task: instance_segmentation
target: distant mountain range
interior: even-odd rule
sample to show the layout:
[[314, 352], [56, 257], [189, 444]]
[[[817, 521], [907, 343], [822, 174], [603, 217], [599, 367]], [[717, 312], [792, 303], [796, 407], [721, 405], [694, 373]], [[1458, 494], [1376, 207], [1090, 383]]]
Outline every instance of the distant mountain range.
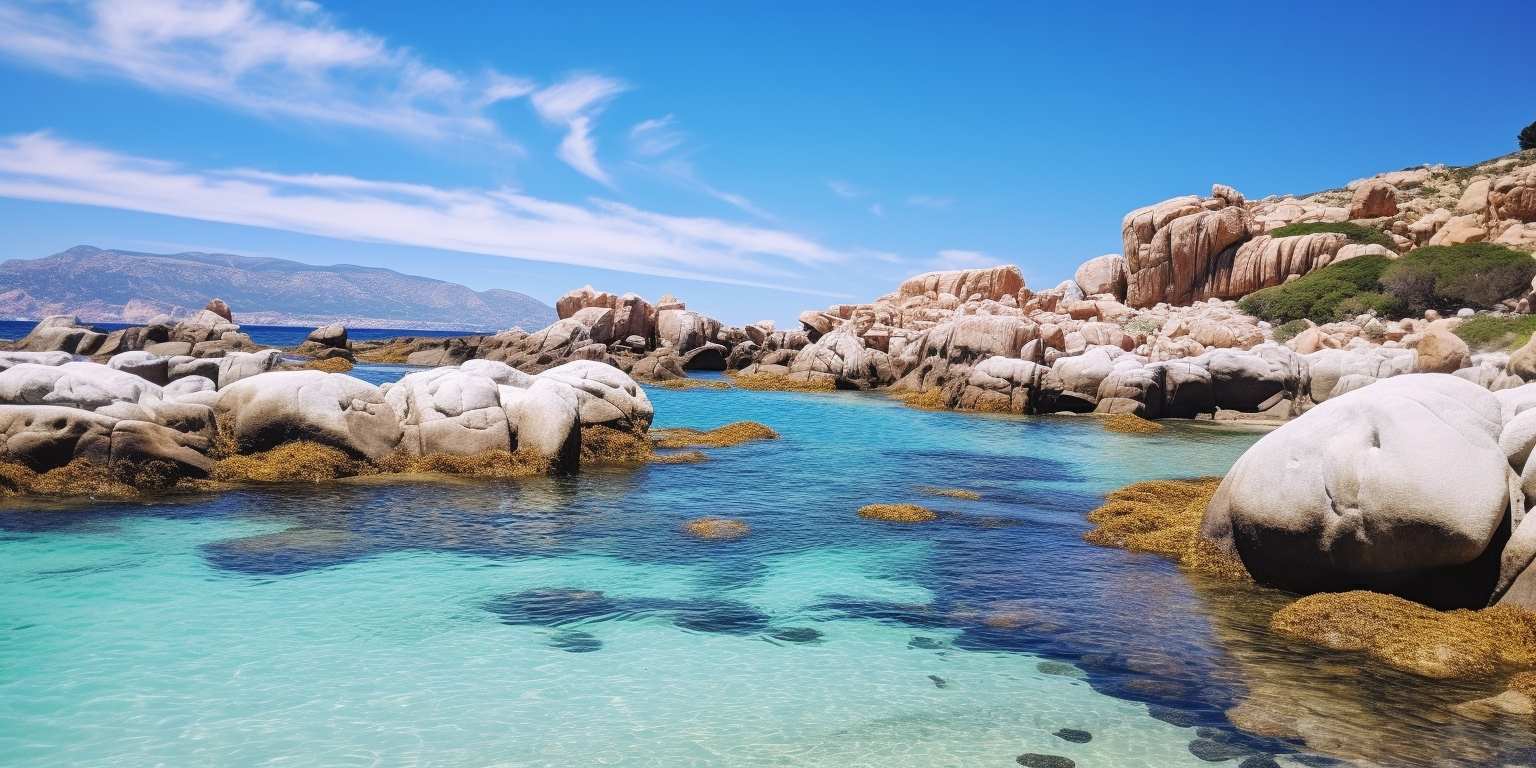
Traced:
[[0, 264], [0, 318], [34, 319], [53, 314], [72, 314], [87, 322], [143, 322], [159, 314], [184, 316], [201, 309], [212, 296], [225, 299], [241, 324], [316, 326], [339, 321], [351, 327], [463, 330], [538, 329], [556, 321], [555, 309], [525, 294], [497, 288], [478, 292], [459, 284], [377, 268], [349, 265], [318, 266], [276, 258], [200, 253], [154, 254], [102, 249], [81, 245], [45, 258], [8, 260]]

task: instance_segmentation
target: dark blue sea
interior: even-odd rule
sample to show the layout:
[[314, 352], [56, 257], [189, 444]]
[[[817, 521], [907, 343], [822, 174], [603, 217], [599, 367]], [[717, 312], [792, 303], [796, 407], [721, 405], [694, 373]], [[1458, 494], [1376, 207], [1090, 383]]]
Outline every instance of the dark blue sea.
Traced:
[[[253, 341], [262, 345], [284, 348], [296, 346], [302, 343], [314, 327], [242, 325], [241, 330], [250, 335]], [[348, 328], [348, 336], [353, 341], [364, 341], [406, 336], [429, 337], [451, 337], [485, 332], [468, 330], [428, 330], [361, 328]], [[0, 339], [15, 340], [23, 337], [36, 325], [35, 321], [0, 320]], [[118, 323], [92, 323], [91, 327], [104, 331], [131, 327], [136, 324]]]

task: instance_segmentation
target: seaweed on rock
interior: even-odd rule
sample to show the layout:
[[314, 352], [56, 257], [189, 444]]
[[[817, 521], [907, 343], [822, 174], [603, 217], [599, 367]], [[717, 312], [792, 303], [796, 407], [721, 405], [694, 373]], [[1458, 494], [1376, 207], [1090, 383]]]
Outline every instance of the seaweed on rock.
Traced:
[[918, 505], [906, 503], [879, 503], [862, 506], [858, 511], [858, 515], [863, 518], [890, 522], [907, 523], [928, 522], [937, 519], [936, 513], [930, 509]]
[[1100, 417], [1099, 421], [1102, 427], [1108, 431], [1131, 434], [1151, 434], [1163, 431], [1164, 427], [1156, 422], [1128, 413], [1118, 413]]
[[732, 383], [737, 387], [754, 390], [768, 391], [809, 392], [831, 392], [837, 389], [835, 381], [827, 379], [795, 379], [787, 375], [770, 373], [737, 373], [730, 375]]
[[765, 425], [750, 421], [741, 421], [732, 423], [706, 431], [689, 428], [658, 430], [652, 435], [656, 447], [665, 448], [728, 447], [753, 441], [779, 439], [778, 433]]
[[1153, 481], [1133, 484], [1109, 493], [1103, 505], [1089, 513], [1087, 520], [1097, 526], [1083, 536], [1091, 544], [1163, 555], [1194, 571], [1235, 580], [1251, 580], [1241, 562], [1201, 537], [1199, 530], [1206, 508], [1220, 483], [1218, 477], [1194, 480]]
[[682, 527], [683, 531], [690, 536], [701, 539], [710, 540], [732, 540], [742, 538], [750, 532], [750, 527], [746, 522], [730, 518], [707, 516], [686, 521]]
[[1505, 666], [1523, 667], [1536, 666], [1536, 614], [1504, 605], [1478, 610], [1439, 611], [1399, 597], [1364, 591], [1310, 594], [1274, 613], [1270, 627], [1282, 634], [1335, 650], [1361, 652], [1396, 669], [1431, 678], [1477, 677], [1491, 674]]

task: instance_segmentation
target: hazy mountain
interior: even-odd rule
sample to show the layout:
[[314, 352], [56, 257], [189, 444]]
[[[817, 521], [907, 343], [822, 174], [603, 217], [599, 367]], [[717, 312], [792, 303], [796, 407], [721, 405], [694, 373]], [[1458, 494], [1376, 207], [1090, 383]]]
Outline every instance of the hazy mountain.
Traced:
[[201, 309], [211, 296], [226, 299], [240, 323], [308, 326], [340, 321], [352, 327], [495, 330], [521, 326], [532, 331], [556, 320], [555, 309], [523, 293], [498, 289], [476, 291], [459, 284], [377, 268], [348, 265], [317, 266], [283, 259], [192, 252], [166, 255], [100, 249], [84, 245], [41, 259], [14, 259], [0, 263], [0, 318], [32, 319], [52, 314], [73, 314], [87, 322], [141, 322], [161, 313], [179, 316]]

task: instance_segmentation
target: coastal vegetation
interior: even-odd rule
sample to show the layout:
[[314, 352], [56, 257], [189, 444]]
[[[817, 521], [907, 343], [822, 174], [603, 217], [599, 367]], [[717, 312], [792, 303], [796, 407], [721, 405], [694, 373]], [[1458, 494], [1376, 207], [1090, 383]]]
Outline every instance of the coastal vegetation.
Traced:
[[1279, 227], [1269, 232], [1272, 237], [1280, 238], [1322, 233], [1337, 233], [1346, 235], [1350, 242], [1360, 244], [1373, 244], [1382, 246], [1390, 249], [1394, 247], [1394, 243], [1387, 234], [1378, 228], [1353, 222], [1300, 222]]
[[1395, 260], [1371, 254], [1328, 265], [1284, 284], [1252, 292], [1238, 303], [1244, 311], [1273, 323], [1288, 323], [1300, 320], [1328, 323], [1367, 313], [1385, 317], [1421, 314], [1428, 309], [1453, 312], [1463, 307], [1486, 310], [1528, 289], [1536, 270], [1536, 261], [1527, 253], [1488, 243], [1465, 243], [1453, 245], [1421, 247]]

